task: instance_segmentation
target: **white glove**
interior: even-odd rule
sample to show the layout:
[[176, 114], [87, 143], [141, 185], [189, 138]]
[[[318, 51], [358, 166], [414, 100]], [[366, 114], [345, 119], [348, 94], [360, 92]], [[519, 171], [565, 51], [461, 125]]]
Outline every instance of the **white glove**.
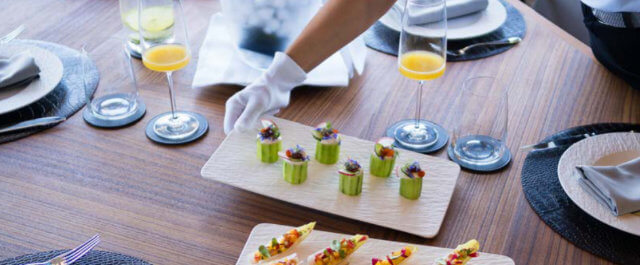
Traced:
[[227, 100], [225, 109], [224, 128], [225, 133], [228, 134], [234, 129], [241, 131], [247, 131], [258, 128], [258, 122], [259, 118], [265, 115], [272, 115], [278, 112], [281, 108], [286, 107], [289, 103], [290, 93], [293, 88], [301, 84], [306, 78], [306, 74], [302, 68], [286, 54], [281, 52], [277, 52], [272, 63], [266, 71], [261, 76], [246, 87], [232, 96]]

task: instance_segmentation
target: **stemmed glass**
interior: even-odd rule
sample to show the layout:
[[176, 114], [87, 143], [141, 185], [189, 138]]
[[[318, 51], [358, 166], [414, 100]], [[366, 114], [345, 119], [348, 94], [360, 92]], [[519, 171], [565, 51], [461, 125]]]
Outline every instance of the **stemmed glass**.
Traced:
[[[202, 136], [208, 127], [206, 120], [200, 114], [184, 111], [177, 111], [174, 91], [173, 72], [186, 67], [192, 58], [183, 12], [182, 0], [138, 0], [138, 21], [143, 64], [150, 70], [166, 73], [171, 103], [171, 112], [161, 114], [153, 118], [149, 123], [146, 134], [153, 140], [164, 143], [182, 143], [192, 141]], [[168, 28], [167, 24], [172, 24]]]
[[417, 80], [419, 85], [416, 98], [417, 105], [415, 115], [415, 119], [399, 121], [390, 127], [388, 134], [392, 135], [399, 144], [406, 148], [422, 152], [429, 152], [437, 150], [446, 144], [448, 136], [442, 127], [432, 122], [420, 119], [423, 86], [425, 81], [436, 79], [444, 74], [446, 66], [446, 47], [447, 43], [446, 36], [447, 27], [446, 14], [446, 0], [407, 0], [402, 18], [402, 29], [400, 36], [398, 59], [398, 68], [400, 73], [409, 79]]

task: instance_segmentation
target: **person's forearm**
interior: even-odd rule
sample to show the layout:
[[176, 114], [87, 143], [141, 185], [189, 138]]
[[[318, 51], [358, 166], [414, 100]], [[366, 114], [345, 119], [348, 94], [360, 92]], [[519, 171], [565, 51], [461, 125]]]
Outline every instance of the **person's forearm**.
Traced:
[[305, 72], [309, 72], [328, 57], [347, 44], [367, 29], [395, 3], [395, 0], [329, 0], [318, 12], [305, 28], [300, 35], [288, 48], [286, 52]]

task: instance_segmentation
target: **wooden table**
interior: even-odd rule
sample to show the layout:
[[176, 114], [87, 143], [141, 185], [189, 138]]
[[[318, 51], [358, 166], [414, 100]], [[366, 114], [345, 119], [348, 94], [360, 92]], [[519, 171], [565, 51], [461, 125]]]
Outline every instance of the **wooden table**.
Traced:
[[[253, 225], [264, 222], [298, 225], [314, 219], [319, 222], [318, 229], [346, 233], [366, 233], [373, 237], [451, 247], [468, 238], [476, 238], [483, 243], [482, 250], [511, 256], [518, 264], [603, 264], [607, 262], [577, 248], [547, 227], [530, 208], [521, 191], [520, 171], [526, 154], [518, 151], [519, 146], [535, 142], [547, 135], [570, 126], [598, 122], [640, 122], [640, 91], [634, 91], [595, 62], [588, 48], [559, 29], [518, 1], [510, 0], [524, 14], [527, 24], [527, 35], [523, 43], [503, 54], [482, 60], [450, 64], [444, 77], [427, 85], [423, 116], [450, 128], [451, 104], [460, 87], [460, 82], [470, 76], [486, 74], [513, 81], [510, 98], [508, 146], [515, 152], [513, 162], [506, 170], [493, 174], [462, 173], [439, 236], [429, 240], [273, 200], [200, 178], [200, 168], [224, 138], [222, 127], [225, 100], [239, 88], [222, 86], [195, 90], [187, 88], [196, 64], [179, 74], [178, 105], [182, 109], [198, 111], [208, 118], [211, 128], [205, 138], [192, 144], [175, 147], [156, 145], [145, 138], [144, 126], [154, 115], [169, 110], [169, 101], [163, 76], [136, 66], [138, 77], [144, 85], [140, 92], [148, 108], [147, 116], [135, 125], [120, 130], [103, 130], [90, 127], [77, 114], [61, 125], [42, 133], [0, 146], [0, 259], [38, 251], [72, 247], [97, 232], [104, 238], [98, 249], [121, 252], [143, 258], [155, 264], [234, 264]], [[415, 85], [395, 72], [396, 58], [370, 51], [365, 73], [353, 80], [350, 88], [301, 88], [293, 93], [291, 106], [281, 112], [280, 117], [311, 125], [329, 119], [346, 134], [375, 141], [393, 121], [413, 116]], [[121, 33], [117, 1], [0, 0], [0, 32], [6, 32], [24, 22], [27, 29], [21, 37], [55, 42], [74, 47]], [[194, 50], [201, 44], [210, 15], [219, 10], [218, 2], [189, 0], [185, 4]]]

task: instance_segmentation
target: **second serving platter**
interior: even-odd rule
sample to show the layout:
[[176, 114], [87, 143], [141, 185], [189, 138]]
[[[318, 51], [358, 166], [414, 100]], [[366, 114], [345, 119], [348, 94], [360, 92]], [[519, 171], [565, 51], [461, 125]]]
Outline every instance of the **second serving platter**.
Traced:
[[[274, 119], [282, 134], [282, 147], [285, 149], [298, 144], [304, 147], [311, 158], [308, 168], [308, 179], [300, 185], [293, 185], [284, 181], [282, 175], [282, 160], [269, 164], [260, 162], [256, 156], [256, 132], [250, 133], [231, 132], [221, 144], [201, 170], [201, 175], [206, 178], [269, 197], [333, 214], [389, 228], [427, 238], [432, 238], [438, 234], [448, 208], [461, 167], [451, 161], [405, 150], [399, 150], [399, 155], [396, 161], [396, 167], [407, 162], [418, 161], [426, 173], [423, 182], [422, 196], [417, 200], [409, 200], [399, 196], [399, 181], [397, 177], [379, 178], [369, 174], [369, 158], [374, 148], [373, 142], [341, 134], [342, 140], [339, 163], [332, 165], [323, 165], [313, 159], [316, 141], [311, 135], [312, 127], [286, 120]], [[346, 196], [339, 191], [339, 177], [337, 171], [341, 162], [348, 158], [359, 160], [365, 171], [362, 192], [359, 196]]]

